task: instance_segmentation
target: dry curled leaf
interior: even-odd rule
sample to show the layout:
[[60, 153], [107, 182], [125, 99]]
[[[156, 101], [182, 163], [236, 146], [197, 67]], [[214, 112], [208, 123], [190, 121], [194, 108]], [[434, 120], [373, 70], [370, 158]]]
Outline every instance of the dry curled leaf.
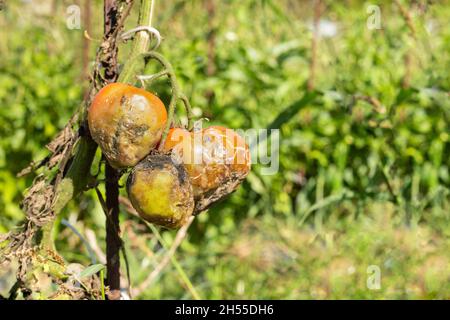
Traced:
[[31, 187], [28, 191], [26, 196], [23, 201], [23, 208], [27, 215], [27, 218], [34, 223], [40, 227], [53, 218], [52, 205], [54, 194], [54, 187], [47, 183], [44, 176], [40, 174], [37, 178]]

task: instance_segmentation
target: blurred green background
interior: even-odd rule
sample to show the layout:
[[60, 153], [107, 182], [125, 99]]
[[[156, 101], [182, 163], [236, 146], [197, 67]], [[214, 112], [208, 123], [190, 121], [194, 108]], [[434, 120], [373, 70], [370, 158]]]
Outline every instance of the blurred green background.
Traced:
[[[369, 29], [367, 23], [374, 13], [368, 10], [371, 1], [325, 1], [318, 28], [314, 90], [305, 98], [311, 65], [314, 9], [313, 1], [286, 0], [194, 1], [156, 1], [154, 24], [164, 38], [160, 50], [172, 63], [197, 116], [209, 119], [209, 123], [243, 129], [280, 127], [280, 169], [275, 175], [262, 175], [260, 164], [255, 164], [248, 178], [235, 194], [197, 218], [175, 256], [156, 281], [142, 290], [136, 298], [167, 299], [191, 299], [196, 297], [218, 299], [345, 299], [450, 298], [450, 141], [450, 76], [450, 1], [399, 1], [412, 17], [410, 27], [393, 1], [378, 1], [382, 29]], [[78, 0], [7, 1], [0, 13], [0, 234], [11, 230], [25, 219], [19, 206], [24, 192], [35, 176], [17, 179], [15, 175], [31, 161], [47, 156], [45, 145], [64, 125], [83, 99], [96, 50], [102, 35], [102, 2]], [[174, 239], [176, 231], [152, 230], [124, 210], [121, 214], [122, 226], [130, 266], [132, 287], [138, 287], [159, 262]], [[73, 201], [64, 211], [63, 218], [94, 246], [99, 261], [104, 250], [104, 214], [91, 190]], [[85, 244], [72, 229], [60, 223], [57, 241], [58, 250], [67, 261], [89, 265], [91, 261]], [[12, 275], [12, 270], [1, 270], [0, 293], [8, 291]], [[372, 265], [381, 273], [380, 287], [374, 289], [367, 285], [372, 275]], [[160, 82], [151, 88], [167, 101], [169, 91], [166, 83]], [[70, 29], [75, 8], [76, 4], [81, 12], [80, 28]], [[126, 28], [136, 26], [138, 5], [135, 6]], [[120, 47], [120, 61], [126, 60], [129, 43]], [[83, 35], [86, 29], [91, 41]]]

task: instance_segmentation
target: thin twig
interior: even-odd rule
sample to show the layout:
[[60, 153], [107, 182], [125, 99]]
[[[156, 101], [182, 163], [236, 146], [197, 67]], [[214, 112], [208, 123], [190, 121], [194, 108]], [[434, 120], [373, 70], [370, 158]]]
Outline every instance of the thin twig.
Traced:
[[319, 38], [319, 24], [321, 15], [321, 11], [322, 1], [320, 0], [314, 0], [314, 11], [313, 30], [313, 34], [311, 42], [311, 53], [310, 68], [310, 72], [307, 84], [308, 91], [313, 91], [315, 86], [315, 81], [317, 65], [317, 50]]
[[162, 134], [161, 143], [160, 141], [159, 151], [161, 151], [164, 145], [167, 135], [174, 120], [174, 115], [177, 102], [180, 100], [182, 101], [185, 107], [188, 119], [188, 130], [192, 129], [193, 125], [193, 118], [192, 109], [189, 102], [187, 98], [182, 92], [177, 80], [172, 66], [161, 54], [151, 51], [141, 55], [141, 58], [144, 58], [145, 62], [148, 63], [148, 61], [152, 59], [158, 61], [166, 72], [170, 82], [172, 91], [172, 95], [171, 99], [169, 103], [168, 112], [168, 118], [166, 126]]
[[88, 240], [86, 240], [85, 236], [84, 238], [80, 231], [78, 231], [76, 227], [71, 224], [68, 220], [64, 219], [62, 219], [61, 222], [61, 224], [69, 228], [82, 242], [85, 246], [88, 252], [92, 264], [96, 264], [97, 262], [94, 253], [93, 249]]
[[133, 295], [137, 296], [149, 288], [158, 277], [159, 275], [165, 268], [168, 264], [175, 253], [178, 247], [179, 247], [186, 236], [188, 229], [194, 220], [194, 216], [191, 216], [188, 220], [186, 224], [185, 224], [179, 229], [173, 242], [169, 250], [165, 254], [163, 258], [160, 262], [147, 277], [137, 288], [133, 290]]
[[379, 166], [382, 174], [383, 180], [384, 180], [390, 194], [394, 203], [400, 206], [402, 205], [402, 203], [401, 199], [394, 190], [394, 189], [390, 180], [390, 177], [388, 171], [380, 164]]
[[406, 23], [408, 28], [409, 28], [411, 35], [414, 39], [417, 39], [417, 35], [415, 26], [414, 25], [413, 20], [408, 10], [401, 4], [399, 0], [394, 0], [394, 1]]
[[24, 177], [34, 171], [36, 171], [43, 166], [47, 164], [51, 157], [51, 155], [48, 155], [43, 159], [37, 162], [32, 162], [25, 168], [20, 171], [16, 176], [18, 178]]
[[[399, 0], [394, 1], [400, 12], [408, 28], [409, 28], [411, 37], [415, 40], [417, 40], [417, 34], [415, 26], [412, 18], [409, 11], [401, 4]], [[410, 87], [412, 63], [413, 56], [411, 52], [411, 48], [408, 48], [407, 52], [406, 52], [404, 57], [405, 73], [402, 80], [402, 88], [406, 89]]]
[[133, 6], [134, 2], [134, 0], [129, 0], [127, 4], [127, 6], [124, 11], [121, 15], [119, 20], [117, 24], [117, 27], [114, 32], [114, 37], [118, 38], [119, 33], [122, 29], [124, 26], [125, 21], [126, 19], [129, 15]]
[[90, 245], [91, 246], [92, 250], [96, 255], [98, 259], [101, 264], [106, 264], [106, 256], [98, 244], [94, 231], [90, 229], [86, 229], [85, 232], [86, 238]]
[[371, 96], [356, 94], [352, 96], [354, 100], [359, 100], [364, 101], [372, 105], [373, 106], [375, 111], [382, 114], [386, 113], [386, 107], [376, 98]]
[[[186, 227], [184, 226], [178, 231], [173, 244], [169, 250], [164, 241], [159, 234], [156, 228], [152, 226], [152, 225], [145, 221], [146, 225], [150, 227], [158, 240], [167, 251], [166, 255], [169, 255], [168, 260], [172, 261], [172, 263], [176, 269], [184, 283], [194, 298], [198, 300], [201, 299], [199, 295], [185, 273], [173, 254], [169, 254], [171, 250], [175, 251], [185, 237], [187, 230], [195, 217], [191, 217], [188, 221]], [[152, 272], [145, 281], [149, 284], [145, 286], [141, 283], [137, 289], [133, 290], [134, 296], [138, 295], [144, 291], [143, 287], [148, 288], [157, 277], [160, 271], [157, 273]], [[139, 218], [140, 218], [138, 214], [128, 199], [123, 197], [119, 197], [120, 202], [128, 213]], [[164, 267], [168, 264], [165, 261], [165, 257], [155, 269], [155, 270], [159, 268], [164, 261]], [[178, 241], [181, 242], [173, 248]], [[153, 255], [149, 255], [149, 257], [153, 258]]]

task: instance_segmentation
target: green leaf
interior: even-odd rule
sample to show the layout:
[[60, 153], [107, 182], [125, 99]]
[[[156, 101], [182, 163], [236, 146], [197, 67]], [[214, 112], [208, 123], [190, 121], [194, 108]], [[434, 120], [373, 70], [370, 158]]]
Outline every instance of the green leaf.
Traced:
[[91, 276], [95, 274], [104, 269], [105, 269], [105, 266], [102, 264], [95, 264], [90, 266], [89, 266], [80, 273], [80, 278], [83, 278]]
[[280, 113], [278, 115], [272, 122], [273, 123], [269, 124], [268, 129], [278, 129], [285, 123], [292, 119], [295, 114], [303, 107], [309, 103], [311, 103], [316, 97], [318, 95], [317, 92], [307, 92], [299, 101], [295, 102], [291, 105], [289, 106]]
[[264, 184], [261, 180], [254, 172], [250, 172], [248, 176], [247, 177], [248, 182], [249, 182], [251, 187], [253, 191], [261, 195], [262, 195], [267, 192], [266, 188], [265, 188]]

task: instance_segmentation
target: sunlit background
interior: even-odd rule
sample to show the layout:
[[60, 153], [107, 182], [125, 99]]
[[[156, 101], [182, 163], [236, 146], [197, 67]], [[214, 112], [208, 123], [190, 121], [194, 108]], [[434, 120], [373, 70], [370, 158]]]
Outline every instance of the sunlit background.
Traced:
[[[205, 125], [219, 124], [242, 129], [280, 127], [279, 171], [274, 175], [262, 175], [260, 164], [254, 165], [248, 179], [233, 195], [197, 218], [171, 261], [153, 282], [138, 291], [134, 298], [169, 299], [190, 299], [199, 297], [209, 299], [271, 299], [450, 298], [450, 136], [450, 54], [450, 1], [398, 1], [340, 1], [323, 0], [319, 15], [313, 1], [287, 0], [190, 0], [156, 1], [153, 24], [161, 33], [163, 40], [160, 50], [171, 62], [197, 116], [205, 119]], [[17, 178], [16, 174], [30, 163], [47, 156], [45, 146], [64, 125], [83, 99], [96, 51], [103, 33], [102, 2], [85, 0], [7, 0], [0, 12], [0, 233], [5, 233], [23, 222], [24, 215], [19, 206], [24, 192], [36, 176]], [[90, 190], [71, 202], [62, 215], [67, 223], [58, 222], [57, 249], [68, 262], [86, 265], [104, 259], [104, 213]], [[121, 208], [121, 225], [129, 262], [132, 288], [138, 288], [164, 256], [174, 239], [176, 231], [152, 230]], [[12, 270], [0, 270], [0, 294], [6, 294], [15, 279]], [[167, 103], [170, 92], [166, 82], [161, 81], [151, 88]], [[137, 19], [137, 4], [125, 28], [135, 27]], [[126, 60], [129, 44], [120, 46], [120, 61]], [[156, 66], [150, 65], [146, 73], [154, 72]], [[89, 243], [94, 253], [90, 253], [83, 238]], [[302, 99], [308, 91], [312, 99]]]

